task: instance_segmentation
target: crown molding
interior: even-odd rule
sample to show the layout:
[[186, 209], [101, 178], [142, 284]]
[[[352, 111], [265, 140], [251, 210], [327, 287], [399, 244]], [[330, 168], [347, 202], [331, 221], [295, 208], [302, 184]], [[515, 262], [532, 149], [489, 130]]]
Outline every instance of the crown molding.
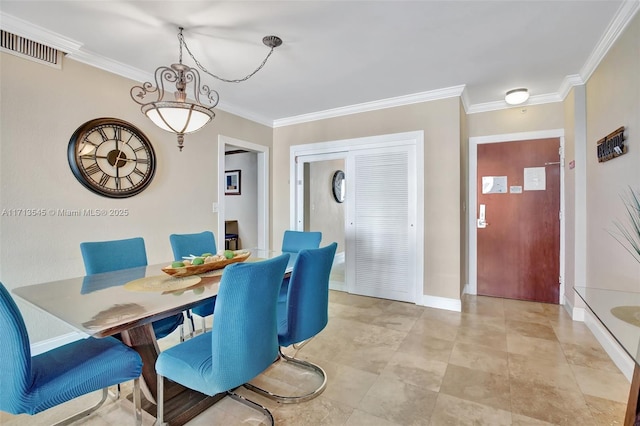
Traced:
[[67, 54], [67, 58], [92, 66], [117, 75], [139, 82], [153, 81], [154, 75], [136, 68], [97, 54], [80, 50], [78, 51]]
[[560, 100], [564, 100], [574, 86], [584, 85], [585, 81], [580, 75], [576, 74], [572, 75], [569, 75], [564, 78], [558, 90], [558, 95], [560, 98]]
[[580, 76], [584, 82], [588, 81], [592, 74], [606, 55], [609, 50], [633, 18], [640, 8], [640, 0], [625, 0], [620, 7], [601, 38], [580, 71]]
[[[363, 103], [300, 115], [272, 120], [248, 111], [238, 106], [221, 102], [217, 107], [221, 110], [273, 128], [370, 111], [442, 99], [459, 96], [467, 114], [492, 111], [515, 107], [507, 104], [503, 100], [477, 104], [471, 104], [464, 84], [441, 89]], [[153, 81], [153, 75], [138, 69], [82, 49], [83, 44], [79, 42], [48, 30], [0, 11], [0, 27], [4, 30], [65, 52], [69, 58], [138, 82]], [[563, 101], [574, 86], [585, 84], [612, 46], [640, 8], [640, 0], [624, 0], [607, 29], [578, 74], [565, 76], [557, 92], [533, 96], [523, 105], [535, 105]]]
[[518, 105], [509, 105], [503, 100], [471, 105], [467, 110], [467, 114], [471, 114], [494, 111], [506, 109], [517, 108], [528, 106], [546, 104], [551, 103], [560, 102], [564, 99], [557, 93], [546, 94], [531, 96], [526, 102]]
[[82, 47], [82, 43], [53, 32], [23, 20], [0, 11], [0, 28], [6, 31], [48, 46], [56, 49], [68, 54], [77, 51]]
[[461, 97], [461, 101], [464, 109], [467, 114], [470, 108], [471, 108], [471, 104], [468, 96], [468, 92], [465, 86], [465, 88], [462, 92]]
[[273, 128], [314, 121], [365, 112], [424, 102], [461, 96], [466, 85], [460, 85], [441, 89], [373, 101], [306, 114], [280, 119], [273, 120]]
[[[0, 11], [0, 28], [9, 32], [59, 50], [65, 53], [67, 58], [86, 64], [137, 82], [154, 81], [154, 75], [101, 55], [82, 49], [83, 44], [76, 41]], [[262, 116], [256, 115], [236, 106], [220, 102], [217, 108], [257, 123], [272, 127], [273, 121]]]
[[273, 120], [269, 118], [259, 115], [233, 104], [226, 103], [221, 100], [217, 105], [216, 109], [221, 110], [248, 120], [256, 123], [264, 125], [268, 127], [273, 128]]

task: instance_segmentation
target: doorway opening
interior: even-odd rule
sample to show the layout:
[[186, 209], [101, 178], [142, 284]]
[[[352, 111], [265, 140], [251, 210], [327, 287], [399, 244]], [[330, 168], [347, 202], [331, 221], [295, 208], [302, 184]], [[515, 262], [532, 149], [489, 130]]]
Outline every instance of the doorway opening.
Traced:
[[[242, 244], [242, 237], [239, 241], [243, 248], [255, 248], [265, 250], [269, 248], [269, 239], [268, 226], [269, 220], [268, 211], [269, 189], [269, 147], [225, 136], [219, 134], [218, 143], [218, 201], [217, 205], [218, 217], [217, 230], [218, 246], [224, 247], [226, 228], [225, 224], [227, 220], [238, 220], [237, 225], [241, 236], [244, 229], [251, 233], [245, 239], [250, 245]], [[251, 156], [256, 156], [250, 163], [256, 170], [245, 170], [245, 177], [253, 176], [255, 178], [242, 180], [242, 174], [240, 174], [240, 184], [244, 186], [244, 190], [240, 189], [240, 195], [225, 195], [225, 173], [228, 169], [226, 151], [243, 151]], [[255, 208], [255, 215], [251, 211], [251, 216], [246, 218], [244, 226], [241, 218], [228, 216], [226, 204], [227, 197], [251, 197], [250, 201]]]
[[[469, 170], [468, 213], [469, 239], [468, 243], [469, 251], [469, 270], [468, 285], [464, 292], [474, 295], [478, 294], [478, 276], [479, 272], [478, 259], [478, 232], [483, 225], [479, 221], [486, 212], [478, 211], [478, 145], [510, 142], [522, 142], [541, 139], [559, 139], [559, 163], [554, 167], [559, 167], [560, 177], [560, 205], [558, 218], [560, 223], [559, 248], [557, 255], [559, 259], [559, 271], [558, 304], [564, 304], [564, 267], [565, 263], [564, 254], [565, 249], [564, 192], [564, 129], [559, 129], [544, 131], [528, 132], [469, 138]], [[511, 192], [511, 189], [507, 183], [505, 190]], [[516, 187], [514, 191], [521, 190]]]

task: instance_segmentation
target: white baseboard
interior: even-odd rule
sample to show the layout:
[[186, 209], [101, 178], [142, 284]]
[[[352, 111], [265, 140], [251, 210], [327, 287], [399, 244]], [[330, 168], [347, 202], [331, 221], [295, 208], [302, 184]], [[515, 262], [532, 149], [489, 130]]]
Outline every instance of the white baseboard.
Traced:
[[330, 281], [329, 284], [329, 289], [331, 290], [335, 290], [340, 291], [347, 292], [347, 290], [346, 286], [344, 282], [334, 281]]
[[584, 322], [584, 309], [582, 308], [577, 308], [572, 304], [570, 299], [568, 298], [564, 298], [564, 304], [562, 304], [562, 305], [567, 312], [574, 321], [577, 321]]
[[416, 304], [424, 306], [452, 311], [461, 312], [461, 300], [427, 295], [423, 295], [421, 303], [420, 301]]
[[84, 339], [90, 337], [86, 334], [81, 332], [71, 332], [66, 334], [49, 339], [44, 340], [31, 344], [31, 355], [35, 356], [48, 351], [67, 344], [79, 340]]
[[463, 287], [463, 292], [462, 290], [461, 298], [466, 294], [470, 294], [470, 288], [468, 283], [466, 283]]
[[630, 382], [632, 378], [635, 364], [633, 360], [615, 340], [608, 331], [589, 309], [581, 308], [573, 308], [574, 314], [573, 319], [576, 320], [581, 317], [585, 324], [590, 330], [614, 363]]

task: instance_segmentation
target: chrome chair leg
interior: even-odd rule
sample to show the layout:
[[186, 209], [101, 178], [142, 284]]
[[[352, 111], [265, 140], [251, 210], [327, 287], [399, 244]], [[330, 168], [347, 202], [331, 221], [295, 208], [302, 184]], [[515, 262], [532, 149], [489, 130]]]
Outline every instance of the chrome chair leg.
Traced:
[[117, 384], [116, 391], [114, 392], [112, 392], [109, 388], [108, 393], [109, 397], [114, 401], [117, 401], [120, 397], [121, 391], [120, 384]]
[[100, 401], [94, 405], [57, 423], [52, 426], [63, 426], [68, 425], [74, 422], [79, 419], [83, 418], [89, 415], [95, 411], [100, 407], [101, 407], [106, 400], [109, 392], [107, 388], [102, 388], [102, 396]]
[[272, 413], [265, 407], [236, 393], [232, 391], [227, 391], [226, 394], [233, 399], [238, 401], [252, 408], [262, 412], [266, 416], [268, 417], [272, 426], [274, 426], [275, 422]]
[[250, 383], [244, 384], [244, 387], [265, 397], [278, 402], [287, 404], [290, 403], [299, 403], [307, 401], [316, 397], [322, 393], [325, 390], [327, 382], [327, 376], [325, 371], [319, 366], [310, 362], [287, 356], [288, 355], [283, 354], [281, 348], [279, 348], [279, 358], [274, 363], [282, 360], [312, 371], [322, 378], [322, 384], [314, 390], [304, 395], [298, 396], [289, 396], [279, 395]]
[[164, 412], [164, 377], [158, 374], [157, 377], [157, 384], [156, 407], [156, 421], [153, 426], [163, 426], [165, 425], [163, 416]]
[[190, 338], [192, 338], [195, 336], [196, 332], [194, 319], [191, 310], [187, 310], [186, 312], [187, 318], [189, 321], [189, 322], [191, 329], [190, 334]]
[[135, 426], [142, 426], [142, 414], [141, 403], [140, 382], [140, 378], [134, 379], [133, 399], [135, 422]]

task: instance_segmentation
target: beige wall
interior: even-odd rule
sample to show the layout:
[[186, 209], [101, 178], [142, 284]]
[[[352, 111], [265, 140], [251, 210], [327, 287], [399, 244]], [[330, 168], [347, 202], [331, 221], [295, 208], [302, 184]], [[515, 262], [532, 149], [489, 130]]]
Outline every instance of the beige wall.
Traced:
[[[615, 220], [625, 220], [625, 209], [620, 197], [630, 186], [637, 191], [640, 189], [640, 15], [639, 13], [616, 42], [587, 83], [586, 88], [587, 122], [587, 286], [639, 291], [640, 287], [640, 266], [609, 233]], [[625, 126], [627, 154], [608, 162], [598, 163], [596, 153], [596, 142], [621, 126]]]
[[559, 129], [564, 128], [564, 109], [561, 102], [538, 105], [527, 105], [520, 107], [514, 107], [501, 110], [479, 113], [469, 114], [467, 118], [469, 137], [474, 137], [538, 131], [542, 130]]
[[424, 279], [424, 294], [455, 299], [460, 299], [461, 274], [460, 256], [460, 111], [458, 98], [446, 99], [294, 125], [274, 129], [273, 204], [273, 235], [281, 235], [289, 226], [289, 150], [289, 146], [420, 130], [424, 130], [424, 206], [425, 210]]
[[[69, 209], [110, 208], [129, 209], [128, 217], [23, 217], [0, 216], [0, 267], [3, 282], [9, 289], [24, 285], [81, 275], [84, 271], [79, 245], [81, 241], [106, 240], [141, 236], [145, 239], [149, 263], [157, 263], [172, 258], [168, 237], [170, 233], [197, 232], [205, 229], [216, 230], [217, 215], [212, 213], [212, 203], [217, 199], [217, 148], [218, 134], [270, 146], [272, 141], [272, 129], [218, 110], [215, 120], [199, 132], [186, 136], [183, 153], [177, 151], [175, 136], [157, 128], [141, 114], [139, 107], [129, 98], [129, 90], [134, 82], [71, 60], [65, 60], [61, 71], [0, 52], [1, 81], [0, 140], [0, 208], [5, 209]], [[158, 165], [155, 178], [147, 189], [133, 198], [114, 200], [95, 195], [84, 188], [71, 173], [67, 159], [67, 147], [71, 134], [84, 122], [97, 117], [117, 117], [133, 123], [149, 137], [156, 151]], [[67, 326], [20, 303], [32, 340], [37, 341], [67, 332]]]
[[338, 170], [345, 171], [345, 159], [332, 160], [313, 162], [308, 165], [309, 170], [308, 189], [309, 199], [305, 209], [309, 211], [309, 220], [305, 224], [305, 230], [322, 232], [322, 236], [321, 247], [334, 242], [338, 243], [337, 253], [344, 252], [345, 248], [345, 204], [336, 202], [333, 196], [332, 187], [332, 180], [334, 173]]

